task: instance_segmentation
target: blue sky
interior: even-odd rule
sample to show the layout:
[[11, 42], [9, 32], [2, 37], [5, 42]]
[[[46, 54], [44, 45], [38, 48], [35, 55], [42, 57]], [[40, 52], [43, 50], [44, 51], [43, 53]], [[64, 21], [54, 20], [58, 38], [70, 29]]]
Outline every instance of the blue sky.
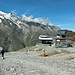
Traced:
[[0, 3], [0, 11], [2, 11], [6, 13], [14, 12], [17, 16], [22, 17], [22, 14], [26, 14], [28, 16], [33, 15], [35, 19], [36, 18], [40, 17], [45, 18], [49, 18], [49, 19], [54, 26], [55, 24], [56, 28], [58, 26], [62, 29], [66, 29], [75, 30], [75, 0], [1, 0]]

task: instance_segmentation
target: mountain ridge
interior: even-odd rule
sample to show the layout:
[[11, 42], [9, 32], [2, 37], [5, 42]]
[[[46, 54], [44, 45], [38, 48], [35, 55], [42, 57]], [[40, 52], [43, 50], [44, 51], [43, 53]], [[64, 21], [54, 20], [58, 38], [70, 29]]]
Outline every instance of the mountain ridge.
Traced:
[[[50, 35], [55, 36], [57, 31], [61, 29], [57, 27], [56, 27], [53, 25], [47, 25], [49, 24], [45, 25], [37, 22], [29, 21], [25, 20], [19, 17], [18, 17], [11, 13], [7, 13], [9, 14], [0, 11], [0, 29], [1, 33], [2, 33], [4, 34], [0, 34], [0, 41], [3, 43], [0, 43], [0, 47], [1, 46], [6, 49], [6, 51], [18, 50], [28, 46], [36, 45], [36, 43], [40, 40], [38, 39], [39, 35]], [[7, 42], [7, 46], [6, 44]]]

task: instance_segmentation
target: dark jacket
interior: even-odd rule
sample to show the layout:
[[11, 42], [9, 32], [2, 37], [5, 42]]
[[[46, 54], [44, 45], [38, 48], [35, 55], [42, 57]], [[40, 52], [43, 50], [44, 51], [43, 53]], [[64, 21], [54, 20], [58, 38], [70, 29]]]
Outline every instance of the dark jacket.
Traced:
[[1, 51], [2, 57], [4, 57], [4, 50]]

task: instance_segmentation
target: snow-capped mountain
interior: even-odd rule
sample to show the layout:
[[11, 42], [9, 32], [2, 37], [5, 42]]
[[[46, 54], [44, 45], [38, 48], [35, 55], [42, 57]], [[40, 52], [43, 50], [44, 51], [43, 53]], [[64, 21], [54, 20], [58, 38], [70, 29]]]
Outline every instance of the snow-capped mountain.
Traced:
[[[57, 30], [60, 30], [60, 28], [56, 27], [50, 23], [51, 24], [45, 24], [47, 23], [43, 21], [45, 20], [39, 21], [39, 19], [35, 18], [36, 19], [32, 19], [28, 18], [30, 19], [29, 21], [27, 17], [27, 20], [25, 16], [25, 19], [24, 17], [22, 18], [18, 17], [11, 13], [5, 13], [1, 11], [0, 12], [0, 42], [1, 40], [0, 46], [2, 46], [6, 48], [4, 49], [13, 50], [11, 49], [15, 50], [20, 49], [26, 46], [29, 46], [34, 45], [38, 42], [39, 38], [38, 40], [39, 35], [43, 34], [50, 35], [56, 35]], [[7, 48], [6, 46], [7, 43]]]

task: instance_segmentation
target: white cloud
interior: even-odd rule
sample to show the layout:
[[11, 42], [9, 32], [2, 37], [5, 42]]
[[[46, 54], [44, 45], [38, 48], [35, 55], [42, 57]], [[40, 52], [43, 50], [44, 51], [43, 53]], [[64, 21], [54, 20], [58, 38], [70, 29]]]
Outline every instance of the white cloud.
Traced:
[[73, 30], [74, 31], [75, 33], [75, 30]]
[[41, 18], [34, 18], [33, 21], [36, 22], [46, 25], [49, 21], [48, 17], [47, 19], [44, 19], [40, 17]]
[[27, 21], [30, 22], [35, 22], [40, 23], [45, 25], [49, 24], [50, 25], [54, 25], [52, 24], [51, 23], [50, 21], [47, 17], [47, 19], [39, 17], [40, 18], [33, 18], [33, 15], [30, 15], [28, 18], [24, 13], [22, 16], [22, 19]]
[[22, 19], [30, 22], [31, 21], [33, 21], [33, 18], [32, 20], [33, 16], [31, 14], [28, 18], [24, 13], [22, 16]]
[[59, 27], [62, 25], [57, 25]]
[[50, 21], [49, 24], [50, 26], [54, 26]]
[[60, 25], [62, 24], [56, 26], [60, 27], [65, 25]]

